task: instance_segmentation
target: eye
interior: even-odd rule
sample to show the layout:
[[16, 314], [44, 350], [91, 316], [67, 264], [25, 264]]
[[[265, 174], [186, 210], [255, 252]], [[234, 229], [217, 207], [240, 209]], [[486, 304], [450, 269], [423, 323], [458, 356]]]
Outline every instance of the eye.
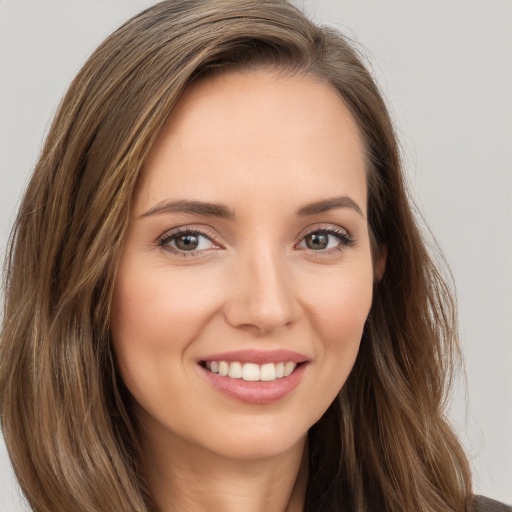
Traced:
[[353, 240], [347, 232], [341, 228], [337, 227], [330, 228], [324, 228], [311, 231], [304, 236], [298, 245], [299, 248], [303, 248], [319, 252], [330, 252], [330, 250], [342, 250], [353, 245]]
[[159, 247], [169, 251], [186, 255], [193, 255], [194, 253], [218, 248], [218, 246], [205, 234], [196, 230], [182, 229], [166, 234], [158, 243]]

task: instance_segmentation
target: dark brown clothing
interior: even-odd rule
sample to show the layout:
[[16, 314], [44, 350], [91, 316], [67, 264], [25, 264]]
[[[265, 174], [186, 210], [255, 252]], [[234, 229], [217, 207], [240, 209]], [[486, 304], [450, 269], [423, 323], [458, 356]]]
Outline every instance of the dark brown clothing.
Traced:
[[482, 496], [475, 496], [472, 512], [512, 512], [512, 507], [499, 502], [489, 498]]

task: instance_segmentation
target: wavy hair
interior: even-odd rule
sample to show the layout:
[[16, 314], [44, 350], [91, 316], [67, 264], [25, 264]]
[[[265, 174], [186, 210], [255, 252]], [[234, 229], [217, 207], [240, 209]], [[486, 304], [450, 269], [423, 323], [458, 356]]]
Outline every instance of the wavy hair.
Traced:
[[386, 272], [374, 288], [374, 299], [354, 369], [335, 401], [309, 433], [310, 455], [306, 511], [368, 510], [440, 512], [468, 510], [472, 484], [467, 460], [444, 415], [446, 393], [458, 355], [455, 308], [450, 288], [430, 257], [415, 220], [404, 183], [398, 146], [390, 117], [375, 82], [350, 42], [334, 29], [316, 26], [286, 0], [174, 0], [161, 2], [129, 20], [102, 43], [74, 79], [59, 108], [25, 194], [12, 233], [5, 275], [5, 305], [1, 336], [0, 401], [2, 429], [17, 478], [34, 511], [119, 512], [147, 512], [155, 509], [139, 461], [139, 443], [129, 395], [117, 373], [109, 331], [110, 306], [116, 271], [130, 216], [130, 203], [140, 170], [159, 132], [186, 87], [203, 74], [262, 67], [314, 76], [335, 88], [357, 121], [366, 152], [368, 193], [368, 219], [374, 259], [384, 249], [387, 254]]

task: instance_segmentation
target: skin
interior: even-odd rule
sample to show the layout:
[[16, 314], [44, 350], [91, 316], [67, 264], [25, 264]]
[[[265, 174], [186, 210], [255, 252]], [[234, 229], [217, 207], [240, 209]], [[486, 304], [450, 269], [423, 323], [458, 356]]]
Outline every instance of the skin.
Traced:
[[[306, 437], [308, 429], [322, 416], [345, 382], [355, 361], [365, 321], [371, 306], [374, 277], [366, 215], [367, 196], [364, 153], [356, 123], [335, 90], [310, 76], [286, 76], [267, 69], [223, 74], [201, 80], [187, 90], [170, 117], [151, 152], [133, 199], [133, 214], [115, 288], [111, 322], [114, 347], [121, 376], [135, 399], [149, 484], [161, 511], [302, 511], [307, 477]], [[307, 355], [307, 364], [299, 385], [285, 397], [272, 404], [249, 404], [221, 394], [205, 377], [197, 362], [210, 354], [242, 349], [288, 349]], [[166, 202], [183, 200], [225, 204], [232, 218], [161, 208]], [[184, 238], [169, 238], [177, 228], [204, 232], [197, 250], [186, 252], [175, 245]], [[328, 211], [297, 215], [304, 205], [343, 196], [345, 203]], [[310, 247], [311, 233], [322, 229], [340, 232], [352, 242], [327, 234], [328, 248]]]

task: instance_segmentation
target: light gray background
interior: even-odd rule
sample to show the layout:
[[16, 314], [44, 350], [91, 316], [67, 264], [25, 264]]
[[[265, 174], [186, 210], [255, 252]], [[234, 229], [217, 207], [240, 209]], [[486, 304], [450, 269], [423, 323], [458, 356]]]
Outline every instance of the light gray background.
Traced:
[[[512, 2], [508, 0], [385, 1], [355, 0], [306, 0], [298, 2], [318, 21], [335, 25], [359, 41], [387, 98], [396, 121], [415, 198], [450, 263], [458, 288], [462, 343], [466, 354], [467, 388], [460, 381], [452, 402], [452, 420], [468, 451], [475, 474], [475, 490], [512, 504], [512, 95]], [[143, 0], [0, 0], [0, 254], [4, 252], [7, 236], [20, 195], [38, 153], [50, 119], [71, 79], [98, 43], [129, 16], [156, 2]], [[4, 445], [0, 441], [0, 511], [9, 512], [24, 510], [18, 497]]]

